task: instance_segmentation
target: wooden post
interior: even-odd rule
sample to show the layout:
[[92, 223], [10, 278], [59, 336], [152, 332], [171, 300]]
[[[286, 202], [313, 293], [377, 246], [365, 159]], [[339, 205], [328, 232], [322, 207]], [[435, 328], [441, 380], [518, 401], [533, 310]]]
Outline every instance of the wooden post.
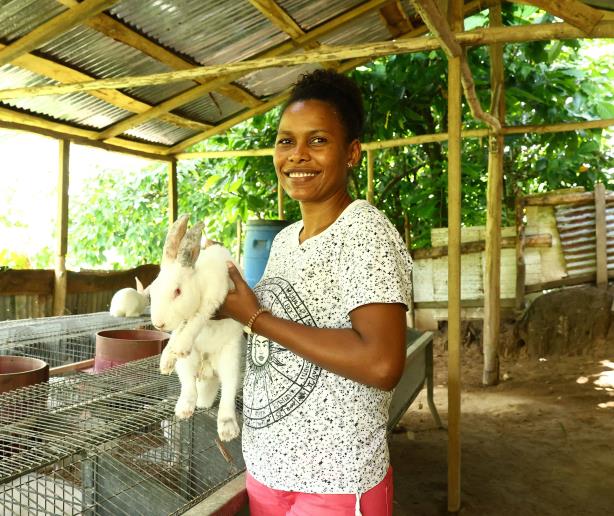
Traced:
[[[487, 206], [485, 264], [483, 342], [484, 365], [482, 381], [484, 385], [496, 385], [499, 381], [499, 358], [498, 353], [500, 330], [500, 314], [501, 224], [503, 161], [504, 138], [502, 134], [496, 134], [491, 131], [488, 141], [489, 147], [487, 194]], [[491, 66], [490, 72], [493, 112], [503, 126], [505, 119], [503, 45], [494, 44], [489, 47]], [[500, 3], [489, 8], [490, 27], [501, 26], [502, 20]]]
[[238, 264], [240, 264], [241, 260], [242, 235], [242, 222], [240, 218], [237, 219], [236, 228], [236, 239], [237, 239], [235, 259]]
[[[410, 279], [412, 286], [409, 302], [408, 311], [408, 315], [407, 322], [409, 327], [415, 327], [415, 317], [414, 286], [414, 280], [413, 267], [410, 275]], [[411, 225], [408, 216], [404, 214], [404, 223], [405, 243], [410, 255], [413, 258], [411, 247]]]
[[177, 220], [178, 214], [178, 199], [177, 176], [177, 160], [174, 159], [168, 163], [168, 210], [169, 222], [172, 223]]
[[277, 186], [277, 190], [278, 212], [278, 219], [281, 220], [285, 220], [284, 194], [284, 192], [280, 182], [278, 180]]
[[374, 199], [374, 150], [367, 150], [367, 201], [373, 205]]
[[57, 222], [58, 232], [56, 243], [56, 256], [53, 307], [53, 315], [57, 316], [64, 315], [65, 311], [67, 288], [66, 258], [67, 248], [68, 216], [68, 205], [70, 145], [70, 140], [63, 139], [59, 141], [59, 163], [58, 186]]
[[518, 317], [524, 312], [525, 294], [525, 284], [526, 268], [524, 256], [525, 242], [525, 224], [524, 220], [525, 212], [525, 199], [518, 193], [515, 203], [516, 241], [516, 287], [515, 306], [516, 316]]
[[604, 289], [608, 288], [607, 238], [605, 186], [603, 183], [596, 183], [594, 190], [595, 214], [596, 250], [596, 283], [597, 287]]
[[[460, 431], [460, 406], [461, 402], [460, 383], [460, 333], [461, 315], [460, 309], [461, 267], [460, 251], [461, 237], [461, 126], [462, 119], [461, 100], [462, 93], [461, 84], [461, 57], [448, 57], [448, 241], [448, 418], [448, 511], [454, 513], [460, 511], [461, 499], [461, 454]], [[448, 4], [448, 20], [454, 33], [461, 32], [463, 28], [463, 0], [450, 0]]]

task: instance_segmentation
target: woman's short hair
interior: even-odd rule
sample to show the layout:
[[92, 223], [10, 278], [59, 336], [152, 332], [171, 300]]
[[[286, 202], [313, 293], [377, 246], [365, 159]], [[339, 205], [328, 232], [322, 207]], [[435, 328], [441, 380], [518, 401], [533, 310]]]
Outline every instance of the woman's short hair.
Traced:
[[364, 122], [364, 109], [361, 91], [353, 80], [346, 76], [332, 70], [318, 69], [310, 73], [302, 75], [295, 85], [288, 100], [283, 106], [281, 114], [292, 104], [298, 101], [311, 100], [318, 100], [328, 103], [337, 110], [347, 134], [348, 142], [362, 138]]

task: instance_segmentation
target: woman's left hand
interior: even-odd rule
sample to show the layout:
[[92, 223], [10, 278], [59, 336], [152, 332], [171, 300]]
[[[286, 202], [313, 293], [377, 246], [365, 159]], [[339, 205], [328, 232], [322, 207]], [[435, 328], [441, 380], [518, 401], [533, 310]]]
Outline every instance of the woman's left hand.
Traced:
[[254, 293], [245, 281], [240, 272], [232, 262], [227, 262], [229, 275], [235, 286], [234, 289], [230, 290], [224, 302], [218, 311], [217, 315], [221, 317], [229, 317], [245, 325], [255, 312], [260, 308], [260, 304]]

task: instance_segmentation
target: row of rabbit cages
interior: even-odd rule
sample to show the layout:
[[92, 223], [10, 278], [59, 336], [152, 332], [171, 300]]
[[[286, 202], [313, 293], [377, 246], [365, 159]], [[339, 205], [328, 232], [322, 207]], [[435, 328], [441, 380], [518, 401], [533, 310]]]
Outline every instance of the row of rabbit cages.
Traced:
[[0, 515], [158, 515], [181, 514], [242, 472], [244, 468], [239, 439], [223, 443], [217, 437], [217, 409], [199, 409], [190, 419], [178, 420], [173, 411], [181, 388], [176, 375], [162, 375], [159, 370], [159, 354], [169, 335], [152, 330], [149, 317], [113, 317], [106, 313], [1, 322], [0, 327]]

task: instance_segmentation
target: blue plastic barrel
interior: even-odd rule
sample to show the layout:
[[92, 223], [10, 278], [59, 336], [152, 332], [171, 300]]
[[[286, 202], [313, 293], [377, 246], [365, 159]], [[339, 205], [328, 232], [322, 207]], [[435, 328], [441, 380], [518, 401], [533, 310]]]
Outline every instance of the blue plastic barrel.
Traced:
[[268, 259], [272, 243], [274, 238], [280, 230], [287, 226], [291, 222], [284, 220], [249, 220], [246, 225], [246, 231], [243, 266], [245, 278], [249, 286], [253, 288], [263, 275]]

